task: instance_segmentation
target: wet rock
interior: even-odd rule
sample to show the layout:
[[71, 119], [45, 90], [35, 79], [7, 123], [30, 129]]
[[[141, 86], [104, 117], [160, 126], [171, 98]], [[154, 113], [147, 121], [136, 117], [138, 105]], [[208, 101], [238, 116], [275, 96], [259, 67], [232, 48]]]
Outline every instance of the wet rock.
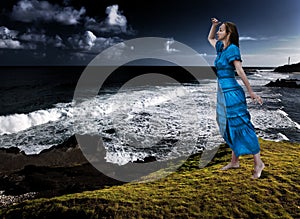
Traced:
[[[87, 161], [74, 135], [61, 144], [42, 151], [38, 154], [28, 155], [16, 148], [0, 149], [0, 190], [4, 190], [5, 195], [19, 195], [31, 192], [38, 192], [39, 196], [45, 197], [88, 190], [100, 189], [106, 186], [118, 185], [124, 183], [107, 176], [96, 169]], [[85, 138], [92, 142], [95, 141], [98, 145], [102, 143], [99, 142], [100, 138], [96, 136], [85, 136]], [[102, 153], [100, 159], [105, 165], [104, 153]]]
[[296, 88], [300, 88], [300, 80], [294, 79], [278, 79], [274, 82], [272, 81], [265, 85], [265, 86], [270, 87], [279, 87]]
[[88, 162], [83, 155], [74, 135], [67, 140], [63, 143], [58, 145], [42, 151], [38, 154], [27, 155], [23, 152], [16, 148], [0, 148], [0, 174], [8, 173], [19, 170], [23, 169], [26, 165], [47, 166], [72, 166], [77, 165], [84, 164]]
[[109, 134], [115, 134], [116, 132], [117, 131], [113, 128], [109, 128], [111, 129], [104, 130], [103, 132]]
[[145, 163], [154, 162], [158, 160], [153, 156], [148, 156], [146, 157], [142, 160], [139, 159], [133, 162], [134, 163]]
[[[0, 191], [5, 191], [4, 194], [8, 196], [11, 195], [18, 196], [32, 192], [36, 193], [35, 197], [50, 197], [64, 194], [80, 192], [90, 190], [100, 189], [107, 186], [120, 185], [162, 168], [165, 164], [162, 162], [156, 162], [152, 165], [146, 165], [156, 160], [156, 157], [150, 156], [136, 162], [131, 162], [122, 166], [106, 162], [106, 151], [103, 145], [102, 138], [99, 136], [84, 135], [77, 139], [74, 135], [61, 144], [48, 149], [44, 150], [38, 154], [32, 155], [27, 155], [19, 150], [18, 148], [0, 149]], [[88, 142], [90, 147], [79, 146]]]

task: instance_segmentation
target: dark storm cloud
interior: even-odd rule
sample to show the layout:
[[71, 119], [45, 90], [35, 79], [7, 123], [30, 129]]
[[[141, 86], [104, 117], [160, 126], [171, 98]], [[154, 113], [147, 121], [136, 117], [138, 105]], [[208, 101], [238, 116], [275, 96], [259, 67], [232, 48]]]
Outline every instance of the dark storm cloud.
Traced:
[[[98, 0], [12, 0], [10, 1], [0, 1], [0, 25], [2, 29], [0, 35], [0, 48], [1, 60], [0, 64], [15, 63], [21, 60], [14, 57], [23, 57], [33, 63], [41, 63], [41, 59], [48, 63], [64, 63], [69, 59], [71, 64], [83, 64], [75, 60], [88, 60], [106, 48], [115, 44], [134, 37], [162, 37], [175, 40], [188, 45], [200, 53], [215, 57], [215, 51], [207, 41], [207, 36], [210, 26], [210, 17], [216, 17], [223, 21], [231, 21], [237, 24], [240, 33], [241, 47], [244, 56], [255, 57], [250, 60], [257, 62], [256, 56], [259, 52], [262, 56], [272, 51], [288, 51], [280, 56], [285, 60], [287, 56], [300, 53], [294, 48], [299, 48], [299, 7], [299, 0], [290, 0], [274, 2], [273, 0], [254, 1], [250, 2], [237, 0], [222, 0], [212, 3], [208, 1], [191, 0], [183, 2], [170, 0], [159, 1], [121, 0], [112, 0], [108, 1]], [[162, 48], [170, 52], [174, 52], [171, 41]], [[64, 61], [58, 60], [58, 57], [65, 57]], [[288, 50], [278, 50], [281, 48], [291, 48]], [[245, 57], [245, 63], [249, 63]], [[33, 52], [35, 56], [30, 57]]]
[[[88, 15], [85, 6], [75, 8], [71, 5], [72, 1], [65, 1], [63, 5], [55, 4], [47, 1], [29, 0], [20, 0], [11, 7], [11, 11], [7, 13], [9, 22], [0, 27], [0, 49], [6, 49], [6, 54], [11, 54], [15, 57], [17, 51], [21, 55], [26, 53], [25, 59], [29, 59], [29, 55], [31, 50], [33, 64], [36, 60], [36, 57], [39, 57], [38, 64], [44, 56], [45, 62], [55, 62], [60, 56], [71, 60], [71, 62], [84, 61], [91, 58], [106, 48], [120, 42], [124, 41], [121, 36], [130, 35], [134, 33], [132, 29], [128, 28], [127, 19], [119, 9], [117, 4], [99, 8], [99, 14], [106, 12], [106, 16], [101, 18]], [[12, 30], [13, 22], [17, 23], [18, 30]], [[14, 53], [7, 50], [14, 50]], [[6, 56], [3, 60], [8, 59]], [[65, 60], [66, 64], [69, 61]]]
[[64, 48], [66, 47], [63, 42], [62, 38], [58, 35], [52, 36], [48, 36], [44, 33], [37, 32], [33, 32], [29, 30], [25, 33], [21, 34], [18, 38], [22, 41], [23, 44], [27, 46], [26, 48], [30, 49], [34, 49], [38, 47], [34, 46], [35, 44], [39, 44], [52, 46], [58, 48]]
[[29, 0], [20, 0], [13, 8], [11, 14], [11, 18], [18, 21], [28, 23], [52, 22], [56, 22], [63, 25], [79, 25], [83, 26], [86, 30], [94, 31], [98, 33], [108, 32], [113, 34], [128, 33], [127, 26], [127, 20], [125, 16], [120, 13], [118, 5], [111, 5], [106, 8], [106, 12], [107, 16], [105, 20], [101, 21], [95, 19], [86, 15], [86, 10], [83, 6], [79, 11], [70, 6], [66, 7], [51, 4], [45, 1]]

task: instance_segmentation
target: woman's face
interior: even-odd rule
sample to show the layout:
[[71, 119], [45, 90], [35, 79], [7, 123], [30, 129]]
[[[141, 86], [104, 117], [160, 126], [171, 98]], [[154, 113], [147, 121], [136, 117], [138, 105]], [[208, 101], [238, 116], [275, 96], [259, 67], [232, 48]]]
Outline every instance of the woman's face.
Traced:
[[225, 24], [222, 24], [219, 28], [219, 30], [217, 32], [218, 41], [219, 39], [220, 41], [226, 39], [227, 35], [228, 37], [228, 32], [227, 34]]

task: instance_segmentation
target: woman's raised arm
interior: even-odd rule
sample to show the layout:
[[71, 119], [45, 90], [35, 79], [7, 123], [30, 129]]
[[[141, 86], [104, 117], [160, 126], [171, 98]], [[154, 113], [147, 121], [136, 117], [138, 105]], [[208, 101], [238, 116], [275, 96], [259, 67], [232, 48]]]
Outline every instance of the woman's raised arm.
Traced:
[[215, 37], [216, 32], [217, 28], [217, 26], [220, 22], [215, 18], [211, 18], [212, 25], [210, 31], [208, 35], [208, 40], [211, 45], [215, 48], [215, 47], [217, 40]]

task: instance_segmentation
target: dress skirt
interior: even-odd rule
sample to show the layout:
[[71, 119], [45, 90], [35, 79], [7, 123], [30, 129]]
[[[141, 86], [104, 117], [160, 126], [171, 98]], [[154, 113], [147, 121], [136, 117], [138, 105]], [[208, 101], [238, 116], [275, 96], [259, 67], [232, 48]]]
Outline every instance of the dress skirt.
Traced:
[[251, 118], [249, 113], [247, 109], [247, 105], [244, 91], [242, 87], [238, 84], [234, 78], [229, 78], [222, 80], [218, 80], [217, 105], [217, 121], [219, 128], [221, 134], [226, 142], [229, 146], [234, 152], [237, 157], [241, 155], [250, 154], [256, 154], [260, 151], [260, 147], [256, 133], [253, 125], [251, 122]]

